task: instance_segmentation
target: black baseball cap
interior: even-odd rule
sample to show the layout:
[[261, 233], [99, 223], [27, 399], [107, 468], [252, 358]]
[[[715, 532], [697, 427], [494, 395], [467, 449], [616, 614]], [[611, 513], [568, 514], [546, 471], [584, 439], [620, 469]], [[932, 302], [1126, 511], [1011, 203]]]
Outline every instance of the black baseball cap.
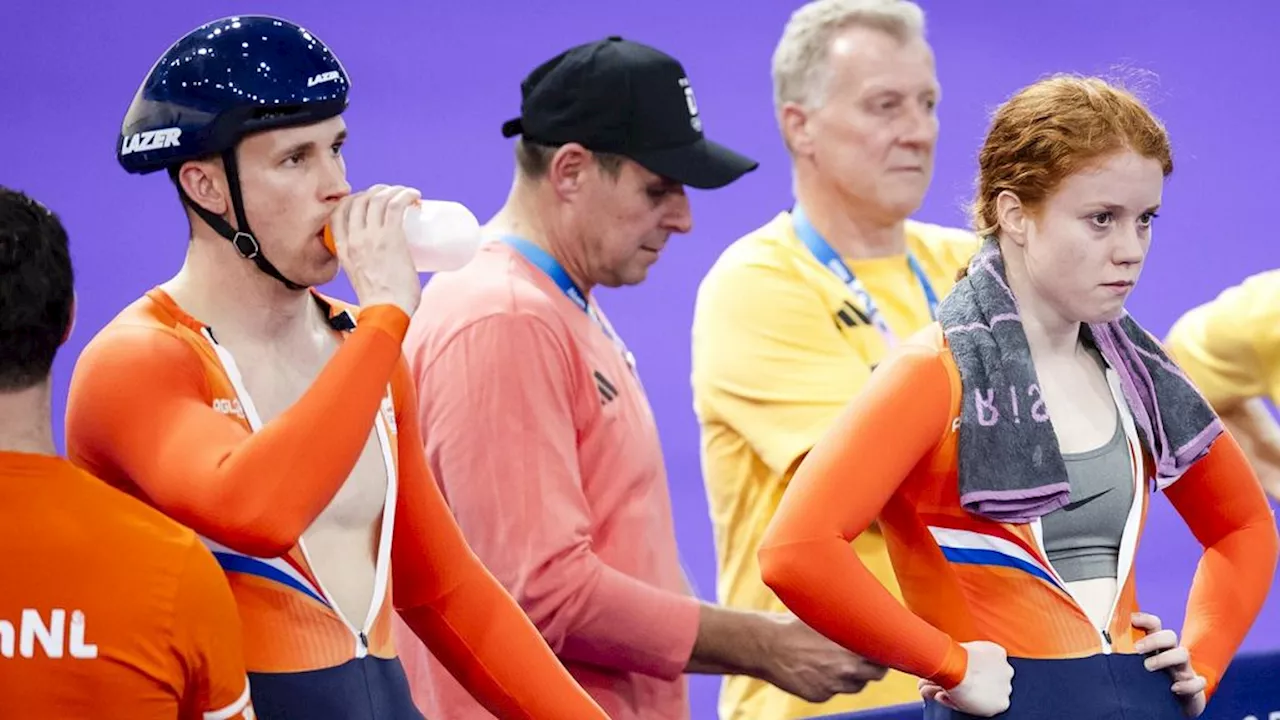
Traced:
[[654, 173], [694, 188], [711, 189], [727, 185], [758, 166], [758, 162], [705, 138], [692, 88], [681, 64], [671, 56], [648, 46], [615, 36], [571, 48], [534, 69], [522, 83], [521, 117], [503, 123], [503, 137], [522, 135], [529, 142], [551, 146], [575, 142], [593, 151], [626, 156]]

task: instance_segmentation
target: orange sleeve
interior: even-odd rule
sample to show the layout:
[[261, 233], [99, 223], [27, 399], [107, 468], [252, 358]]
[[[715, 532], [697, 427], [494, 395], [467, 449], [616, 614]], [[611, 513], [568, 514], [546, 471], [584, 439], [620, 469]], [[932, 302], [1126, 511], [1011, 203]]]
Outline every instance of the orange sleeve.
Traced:
[[607, 720], [607, 716], [569, 674], [528, 617], [468, 547], [425, 460], [417, 416], [417, 395], [405, 363], [401, 363], [395, 386], [400, 480], [392, 552], [395, 606], [401, 617], [432, 653], [476, 700], [496, 717], [513, 720], [552, 718], [567, 720]]
[[1208, 681], [1207, 695], [1211, 697], [1227, 667], [1261, 609], [1270, 588], [1277, 563], [1278, 543], [1276, 520], [1245, 456], [1232, 435], [1225, 433], [1216, 440], [1207, 456], [1164, 492], [1204, 549], [1190, 591], [1181, 642], [1189, 650], [1193, 667]]
[[200, 720], [214, 717], [226, 720], [253, 720], [254, 716], [242, 650], [242, 632], [234, 598], [223, 573], [210, 552], [193, 537], [175, 598], [173, 635], [186, 672], [186, 678], [175, 679], [174, 686], [186, 688], [181, 703], [183, 720]]
[[798, 618], [849, 650], [884, 665], [954, 688], [964, 677], [967, 663], [966, 651], [950, 637], [903, 607], [872, 575], [849, 543], [868, 528], [912, 469], [943, 437], [952, 412], [950, 379], [935, 350], [907, 346], [873, 373], [867, 385], [802, 461], [765, 534], [759, 556], [763, 580]]
[[389, 305], [364, 308], [355, 329], [298, 401], [255, 433], [213, 408], [200, 359], [187, 343], [164, 330], [140, 326], [118, 326], [92, 341], [78, 360], [68, 399], [66, 427], [68, 451], [74, 461], [104, 478], [126, 477], [161, 511], [200, 534], [235, 550], [259, 557], [276, 557], [289, 549], [340, 489], [363, 449], [394, 368], [409, 319], [401, 309]]

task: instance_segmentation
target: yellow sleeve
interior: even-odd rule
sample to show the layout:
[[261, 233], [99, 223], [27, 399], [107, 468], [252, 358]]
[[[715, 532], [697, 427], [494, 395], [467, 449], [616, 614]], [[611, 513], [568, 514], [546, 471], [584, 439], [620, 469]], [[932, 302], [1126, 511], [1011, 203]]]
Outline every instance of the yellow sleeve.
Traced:
[[1280, 269], [1248, 277], [1241, 283], [1225, 290], [1213, 300], [1189, 311], [1175, 323], [1166, 342], [1169, 351], [1192, 380], [1215, 406], [1221, 408], [1249, 399], [1267, 396], [1280, 404]]
[[982, 239], [970, 230], [912, 220], [908, 220], [906, 225], [908, 236], [917, 236], [927, 258], [926, 269], [940, 299], [948, 293], [954, 284], [959, 270], [968, 266], [969, 262], [982, 245]]
[[709, 416], [734, 428], [774, 472], [782, 476], [816, 443], [868, 377], [869, 371], [839, 332], [837, 321], [819, 293], [804, 282], [786, 260], [764, 257], [749, 259], [728, 255], [712, 269], [699, 288], [693, 320], [692, 341], [694, 402], [704, 423]]
[[[950, 256], [950, 264], [954, 266], [955, 272], [966, 267], [982, 246], [982, 239], [973, 233], [965, 230], [955, 229], [947, 229], [945, 236], [946, 243]], [[953, 274], [952, 283], [956, 282]]]

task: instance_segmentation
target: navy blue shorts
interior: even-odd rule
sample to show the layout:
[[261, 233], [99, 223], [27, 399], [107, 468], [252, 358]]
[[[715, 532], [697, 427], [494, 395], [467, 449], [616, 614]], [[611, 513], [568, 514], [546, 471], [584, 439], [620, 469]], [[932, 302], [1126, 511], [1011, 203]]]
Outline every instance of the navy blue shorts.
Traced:
[[366, 656], [332, 668], [298, 673], [249, 673], [252, 701], [257, 720], [423, 720], [423, 716], [413, 703], [407, 679], [398, 659], [387, 660]]
[[[1145, 655], [1113, 654], [1066, 660], [1037, 660], [1009, 658], [1014, 671], [1010, 709], [993, 717], [1007, 720], [1183, 720], [1187, 719], [1171, 687], [1174, 681], [1167, 670], [1149, 671], [1143, 666]], [[935, 703], [926, 703], [924, 715], [926, 720], [958, 720], [978, 717], [951, 710]]]

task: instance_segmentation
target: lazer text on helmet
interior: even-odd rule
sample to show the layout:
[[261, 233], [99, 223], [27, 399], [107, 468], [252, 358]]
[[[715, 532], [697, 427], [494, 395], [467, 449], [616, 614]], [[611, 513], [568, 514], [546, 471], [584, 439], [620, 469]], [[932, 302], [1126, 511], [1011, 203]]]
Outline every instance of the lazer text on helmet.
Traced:
[[139, 132], [124, 139], [120, 155], [127, 155], [136, 152], [141, 152], [179, 146], [180, 142], [181, 129], [176, 127]]

